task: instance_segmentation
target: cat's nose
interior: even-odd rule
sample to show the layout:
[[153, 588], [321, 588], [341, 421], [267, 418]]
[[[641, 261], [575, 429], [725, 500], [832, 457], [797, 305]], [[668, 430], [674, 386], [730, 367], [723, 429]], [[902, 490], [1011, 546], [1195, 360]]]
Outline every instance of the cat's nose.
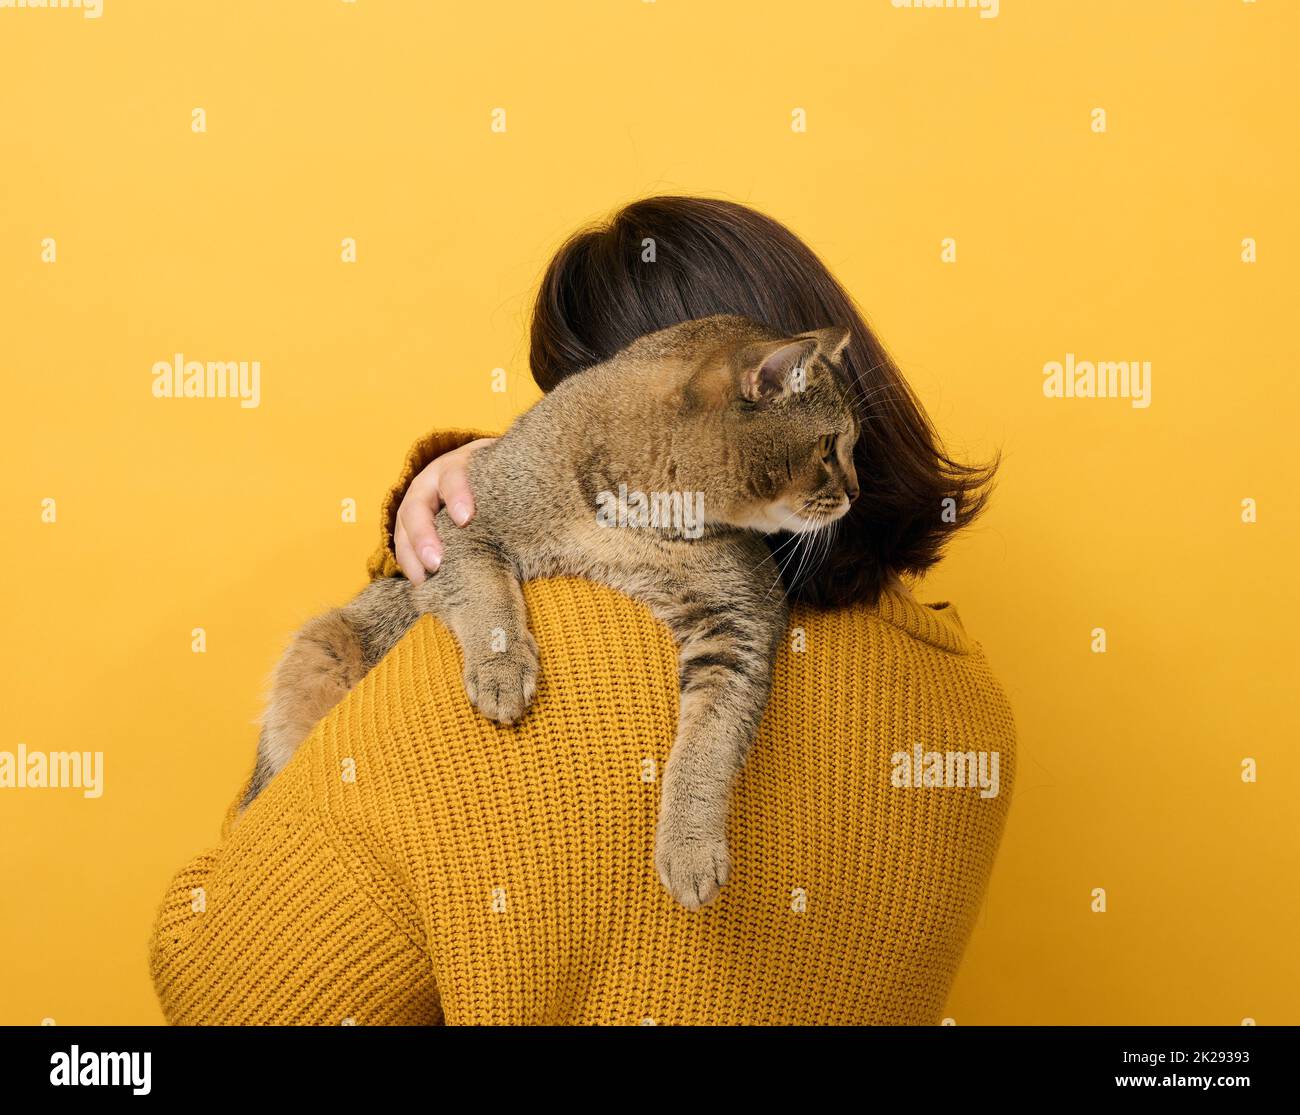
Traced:
[[859, 495], [859, 490], [858, 485], [854, 484], [847, 487], [845, 493], [850, 503], [855, 502]]

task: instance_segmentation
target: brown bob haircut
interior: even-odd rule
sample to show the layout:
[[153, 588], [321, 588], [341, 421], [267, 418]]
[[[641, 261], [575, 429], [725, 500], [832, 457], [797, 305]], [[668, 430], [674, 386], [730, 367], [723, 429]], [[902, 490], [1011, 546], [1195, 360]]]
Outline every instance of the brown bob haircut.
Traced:
[[[742, 315], [790, 335], [837, 324], [851, 330], [843, 364], [855, 392], [862, 433], [854, 450], [861, 493], [840, 525], [831, 550], [813, 572], [786, 586], [790, 597], [823, 607], [875, 601], [894, 575], [920, 573], [935, 564], [949, 535], [970, 522], [984, 506], [998, 461], [974, 468], [949, 458], [911, 389], [844, 289], [809, 247], [774, 219], [734, 202], [662, 195], [630, 203], [603, 224], [574, 234], [557, 252], [544, 274], [531, 323], [530, 364], [535, 381], [547, 392], [567, 376], [604, 361], [638, 337], [683, 321], [724, 313]], [[648, 261], [647, 241], [653, 241], [653, 261]]]

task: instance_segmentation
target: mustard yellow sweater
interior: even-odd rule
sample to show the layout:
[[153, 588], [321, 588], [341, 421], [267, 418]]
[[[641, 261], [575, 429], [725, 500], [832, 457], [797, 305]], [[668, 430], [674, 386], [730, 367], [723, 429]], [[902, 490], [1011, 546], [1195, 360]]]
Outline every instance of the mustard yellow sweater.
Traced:
[[[937, 1023], [985, 889], [1011, 796], [1015, 734], [1007, 701], [952, 608], [890, 593], [879, 606], [821, 613], [796, 607], [762, 728], [736, 789], [730, 832], [732, 879], [712, 906], [694, 914], [674, 905], [657, 880], [652, 860], [659, 782], [673, 737], [677, 697], [674, 647], [644, 606], [590, 582], [562, 579], [528, 584], [524, 590], [543, 665], [537, 701], [521, 724], [503, 729], [476, 715], [462, 691], [458, 649], [444, 627], [426, 617], [329, 717], [235, 827], [228, 815], [221, 843], [176, 874], [157, 917], [151, 947], [151, 971], [165, 1015], [174, 1023], [416, 1024]], [[384, 545], [371, 564], [372, 576], [396, 569], [387, 546], [393, 511], [410, 475], [431, 456], [471, 435], [456, 433], [428, 438], [415, 448], [383, 516]], [[954, 785], [952, 753], [999, 754], [998, 794]], [[920, 747], [929, 778], [903, 771]]]

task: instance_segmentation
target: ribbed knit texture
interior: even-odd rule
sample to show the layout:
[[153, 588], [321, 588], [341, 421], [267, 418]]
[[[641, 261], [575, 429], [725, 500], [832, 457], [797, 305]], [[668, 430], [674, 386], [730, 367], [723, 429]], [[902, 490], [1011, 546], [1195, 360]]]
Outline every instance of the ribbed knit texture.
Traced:
[[[440, 624], [426, 617], [319, 727], [216, 850], [199, 856], [174, 879], [158, 917], [151, 949], [152, 974], [167, 1019], [179, 1023], [846, 1023], [936, 1023], [984, 893], [1010, 799], [1014, 769], [1014, 727], [1005, 697], [952, 611], [891, 593], [876, 610], [794, 611], [759, 737], [737, 785], [729, 831], [733, 877], [713, 905], [695, 914], [676, 906], [657, 881], [652, 856], [660, 779], [673, 740], [677, 702], [675, 652], [670, 637], [642, 605], [592, 583], [561, 578], [524, 586], [543, 667], [536, 701], [522, 723], [505, 729], [478, 716], [463, 693], [457, 644]], [[973, 788], [895, 788], [890, 756], [918, 744], [931, 751], [1000, 751], [1001, 793], [986, 800]]]

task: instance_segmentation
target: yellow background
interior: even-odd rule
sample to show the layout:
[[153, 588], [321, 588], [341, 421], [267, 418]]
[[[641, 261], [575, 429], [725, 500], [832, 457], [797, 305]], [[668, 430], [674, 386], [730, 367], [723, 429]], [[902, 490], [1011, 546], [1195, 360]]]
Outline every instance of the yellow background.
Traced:
[[[1300, 6], [1287, 0], [1003, 0], [1001, 13], [895, 10], [887, 0], [605, 0], [443, 4], [373, 0], [106, 0], [99, 21], [72, 11], [0, 11], [0, 319], [3, 750], [104, 750], [107, 788], [99, 801], [70, 790], [0, 791], [0, 1024], [157, 1022], [146, 966], [148, 927], [170, 872], [215, 839], [221, 815], [252, 759], [261, 686], [285, 638], [303, 618], [355, 592], [378, 532], [377, 507], [411, 439], [431, 426], [502, 426], [537, 396], [526, 369], [527, 306], [548, 255], [573, 228], [636, 196], [665, 191], [709, 193], [751, 203], [793, 226], [846, 281], [958, 453], [1006, 452], [997, 500], [919, 593], [954, 600], [1001, 675], [1017, 714], [1022, 759], [1014, 806], [991, 890], [947, 1011], [959, 1023], [1299, 1023], [1295, 543], [1297, 76]], [[153, 399], [151, 366], [179, 351], [196, 360], [261, 360], [262, 405]], [[1152, 405], [1044, 398], [1042, 366], [1066, 356], [1152, 361]], [[358, 263], [340, 263], [341, 238], [357, 238]], [[1240, 262], [1242, 237], [1258, 239], [1258, 263]], [[957, 263], [940, 262], [941, 238], [956, 238]], [[1240, 522], [1244, 497], [1258, 500], [1259, 522]], [[1108, 630], [1108, 653], [1089, 650], [1095, 626]], [[491, 393], [495, 367], [508, 369], [509, 392]], [[57, 499], [57, 524], [40, 523], [44, 498]], [[193, 627], [207, 629], [207, 653], [191, 653]], [[1108, 912], [1090, 911], [1092, 888], [1106, 888]], [[191, 132], [192, 108], [206, 109], [208, 133]], [[1246, 756], [1258, 760], [1258, 784], [1239, 777]], [[40, 261], [43, 238], [57, 239], [57, 263]], [[508, 110], [505, 135], [488, 127], [495, 107]], [[1106, 108], [1108, 131], [1091, 131], [1092, 108]], [[807, 110], [807, 133], [791, 131], [792, 109]]]

